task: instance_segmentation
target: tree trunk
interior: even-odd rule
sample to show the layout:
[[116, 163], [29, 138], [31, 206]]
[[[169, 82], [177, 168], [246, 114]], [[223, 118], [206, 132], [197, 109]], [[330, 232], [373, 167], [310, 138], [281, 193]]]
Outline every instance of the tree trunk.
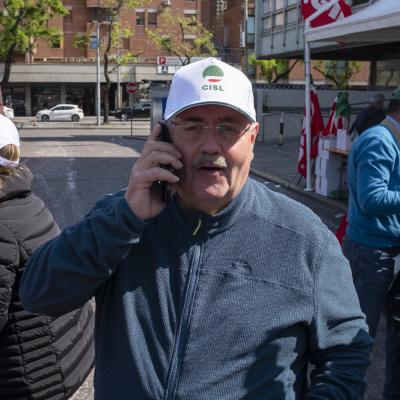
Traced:
[[369, 86], [376, 86], [377, 84], [377, 61], [372, 61], [370, 62], [369, 75]]
[[111, 83], [109, 75], [108, 66], [109, 62], [108, 55], [106, 52], [104, 55], [104, 73], [106, 84], [106, 88], [104, 98], [104, 123], [108, 123], [109, 121], [109, 100]]
[[4, 73], [3, 78], [1, 82], [1, 89], [3, 93], [4, 91], [8, 85], [10, 76], [12, 62], [13, 60], [13, 54], [15, 46], [16, 45], [14, 45], [10, 47], [10, 48], [5, 59], [4, 66]]

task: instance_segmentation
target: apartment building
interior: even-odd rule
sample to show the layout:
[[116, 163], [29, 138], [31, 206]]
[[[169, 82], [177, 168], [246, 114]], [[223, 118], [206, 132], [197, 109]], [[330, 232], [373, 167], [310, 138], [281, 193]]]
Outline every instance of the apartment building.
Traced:
[[[36, 111], [46, 106], [50, 107], [56, 104], [67, 102], [81, 105], [86, 115], [94, 115], [96, 100], [96, 30], [99, 23], [100, 41], [107, 33], [110, 12], [107, 0], [64, 0], [64, 6], [70, 11], [66, 16], [52, 19], [51, 24], [63, 31], [63, 41], [49, 45], [46, 41], [39, 40], [35, 51], [18, 58], [12, 67], [9, 86], [3, 95], [6, 100], [11, 101], [17, 114], [35, 115]], [[133, 9], [123, 9], [119, 17], [123, 28], [128, 26], [134, 30], [134, 35], [128, 39], [121, 40], [118, 46], [112, 49], [112, 54], [119, 55], [128, 52], [137, 56], [137, 63], [111, 68], [111, 75], [112, 84], [110, 100], [111, 109], [116, 106], [117, 80], [119, 74], [122, 90], [122, 102], [126, 104], [146, 98], [149, 92], [149, 83], [169, 81], [172, 75], [157, 65], [158, 56], [166, 56], [170, 54], [156, 48], [146, 35], [144, 30], [160, 27], [160, 14], [167, 8], [180, 11], [185, 15], [201, 19], [202, 0], [152, 0], [144, 7]], [[74, 41], [77, 35], [87, 34], [90, 38], [89, 45], [82, 47], [74, 47]], [[125, 93], [126, 82], [139, 82], [139, 92], [133, 96]], [[100, 79], [104, 87], [103, 64], [100, 68]], [[167, 31], [173, 33], [178, 27], [165, 27]], [[2, 65], [0, 65], [0, 76], [2, 73]]]
[[249, 54], [254, 53], [255, 33], [255, 0], [215, 0], [211, 1], [203, 1], [201, 12], [203, 24], [214, 33], [214, 42], [217, 49], [222, 60], [243, 70], [250, 78], [254, 78], [254, 70], [247, 65], [247, 59]]

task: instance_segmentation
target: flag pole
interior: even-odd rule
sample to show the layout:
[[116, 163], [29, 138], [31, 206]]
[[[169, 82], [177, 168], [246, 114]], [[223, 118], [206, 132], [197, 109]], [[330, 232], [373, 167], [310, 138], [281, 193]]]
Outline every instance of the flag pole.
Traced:
[[[311, 89], [311, 82], [310, 59], [310, 43], [304, 36], [304, 49], [305, 71], [305, 108], [306, 112], [305, 119], [306, 143], [306, 184], [305, 191], [312, 191], [311, 166], [311, 103], [310, 99]], [[306, 21], [306, 26], [308, 25], [308, 21]]]
[[310, 50], [310, 42], [307, 37], [307, 33], [310, 28], [310, 22], [339, 2], [339, 0], [332, 0], [307, 18], [305, 20], [303, 33], [304, 41], [304, 52], [305, 74], [305, 107], [306, 111], [305, 120], [306, 142], [306, 184], [305, 191], [312, 191], [311, 162], [311, 103], [310, 99], [311, 91], [311, 78], [310, 57], [311, 59]]

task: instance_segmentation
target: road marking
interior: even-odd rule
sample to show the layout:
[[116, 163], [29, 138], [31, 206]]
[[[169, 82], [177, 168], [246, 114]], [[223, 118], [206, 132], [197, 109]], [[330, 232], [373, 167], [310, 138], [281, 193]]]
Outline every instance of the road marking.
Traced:
[[45, 193], [49, 200], [46, 205], [54, 210], [52, 213], [56, 216], [56, 222], [60, 227], [64, 227], [66, 224], [66, 220], [64, 211], [64, 207], [62, 203], [63, 197], [61, 196], [59, 197], [54, 194], [54, 189], [51, 188], [42, 174], [36, 172], [35, 174], [36, 186], [39, 186], [41, 188], [37, 190], [42, 193]]

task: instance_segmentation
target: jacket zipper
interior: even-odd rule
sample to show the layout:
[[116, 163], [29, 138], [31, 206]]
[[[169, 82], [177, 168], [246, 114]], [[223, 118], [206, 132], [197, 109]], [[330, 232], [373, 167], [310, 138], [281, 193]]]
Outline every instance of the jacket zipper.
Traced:
[[[192, 260], [189, 265], [188, 276], [185, 288], [183, 306], [182, 312], [173, 351], [173, 355], [168, 373], [166, 389], [163, 399], [166, 400], [170, 400], [174, 399], [177, 388], [182, 358], [184, 352], [193, 305], [195, 292], [198, 280], [198, 274], [200, 262], [201, 249], [201, 245], [196, 245], [193, 255]], [[201, 224], [201, 220], [199, 220], [199, 224], [195, 231], [194, 235], [197, 234]]]

